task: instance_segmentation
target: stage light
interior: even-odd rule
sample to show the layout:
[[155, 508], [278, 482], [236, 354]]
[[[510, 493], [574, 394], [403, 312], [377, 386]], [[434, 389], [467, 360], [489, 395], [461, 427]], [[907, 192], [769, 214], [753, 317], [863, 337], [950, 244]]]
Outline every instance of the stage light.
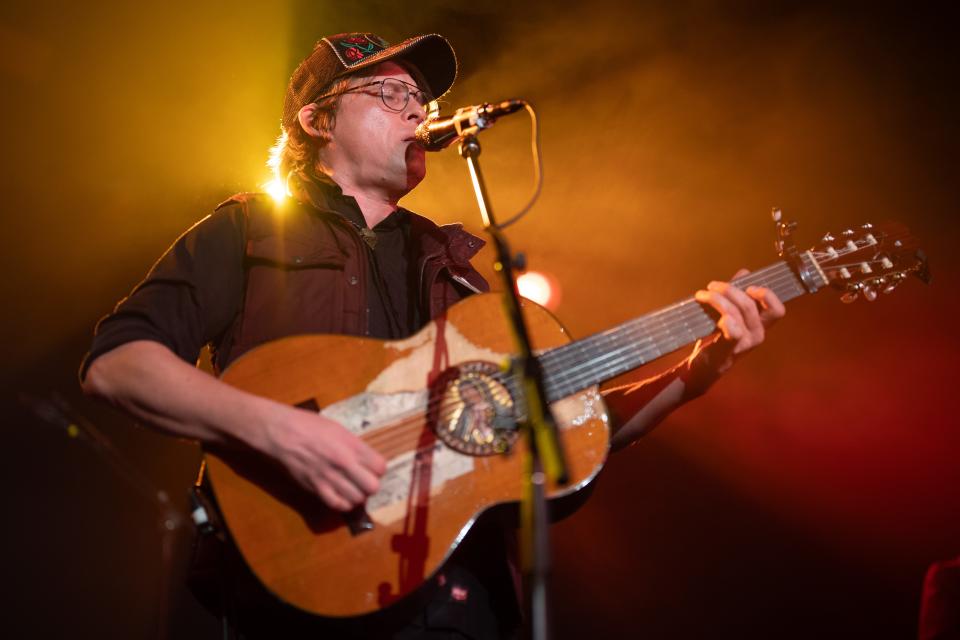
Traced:
[[560, 289], [558, 284], [552, 276], [536, 271], [527, 271], [518, 277], [517, 282], [520, 295], [541, 305], [551, 310], [555, 310], [558, 306], [560, 301]]
[[279, 203], [283, 201], [288, 196], [286, 186], [279, 178], [275, 178], [261, 185], [264, 191], [270, 195], [275, 201]]

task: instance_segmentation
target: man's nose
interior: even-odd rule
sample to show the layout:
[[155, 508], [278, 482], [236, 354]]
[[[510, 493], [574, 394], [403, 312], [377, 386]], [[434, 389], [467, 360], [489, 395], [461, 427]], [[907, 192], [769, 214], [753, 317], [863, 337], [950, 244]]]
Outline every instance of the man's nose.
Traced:
[[417, 124], [422, 123], [426, 118], [426, 111], [425, 107], [421, 105], [414, 99], [410, 99], [407, 105], [404, 116], [408, 120], [412, 120]]

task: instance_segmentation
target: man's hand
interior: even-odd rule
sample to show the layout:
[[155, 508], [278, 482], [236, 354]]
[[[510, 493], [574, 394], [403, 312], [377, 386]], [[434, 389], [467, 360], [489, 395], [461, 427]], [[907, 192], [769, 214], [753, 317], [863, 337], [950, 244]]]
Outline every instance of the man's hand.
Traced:
[[[743, 291], [727, 282], [710, 282], [704, 290], [697, 291], [695, 295], [696, 300], [715, 309], [720, 315], [718, 326], [719, 332], [713, 337], [702, 340], [696, 346], [687, 375], [683, 376], [691, 395], [699, 395], [734, 364], [737, 359], [763, 342], [766, 330], [786, 314], [784, 305], [770, 289], [752, 286]], [[742, 269], [734, 275], [734, 279], [746, 275], [749, 271]]]
[[166, 434], [194, 439], [212, 447], [251, 449], [277, 461], [301, 485], [333, 509], [350, 510], [378, 490], [380, 478], [387, 468], [384, 458], [340, 424], [325, 417], [236, 389], [186, 363], [162, 344], [146, 339], [124, 344], [98, 357], [91, 365], [83, 382], [84, 392], [111, 402], [144, 423]]
[[386, 461], [382, 456], [339, 423], [302, 409], [291, 408], [281, 414], [279, 423], [268, 425], [265, 454], [278, 461], [301, 486], [321, 498], [326, 505], [335, 510], [348, 511], [362, 503], [379, 488], [379, 478], [386, 472]]
[[[649, 432], [677, 407], [701, 394], [732, 366], [735, 360], [763, 342], [766, 330], [786, 313], [783, 304], [772, 291], [761, 287], [748, 287], [745, 291], [724, 282], [711, 282], [706, 289], [696, 292], [695, 300], [716, 310], [720, 315], [717, 333], [698, 342], [691, 356], [677, 367], [657, 377], [624, 384], [604, 391], [604, 396], [616, 427], [612, 440], [614, 450], [624, 448]], [[741, 270], [733, 278], [745, 276], [749, 271]]]

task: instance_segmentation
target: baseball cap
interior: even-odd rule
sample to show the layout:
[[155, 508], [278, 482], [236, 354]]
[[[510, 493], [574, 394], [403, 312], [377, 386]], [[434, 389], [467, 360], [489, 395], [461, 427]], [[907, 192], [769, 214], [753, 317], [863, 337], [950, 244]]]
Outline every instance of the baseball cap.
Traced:
[[455, 53], [447, 39], [438, 34], [421, 35], [407, 39], [397, 45], [391, 45], [377, 35], [370, 33], [346, 33], [326, 37], [317, 42], [311, 54], [303, 60], [293, 73], [289, 82], [283, 106], [282, 125], [286, 129], [295, 122], [300, 109], [314, 100], [329, 83], [338, 78], [389, 60], [399, 59], [410, 62], [419, 70], [428, 84], [431, 95], [437, 99], [449, 90], [457, 76], [457, 61]]

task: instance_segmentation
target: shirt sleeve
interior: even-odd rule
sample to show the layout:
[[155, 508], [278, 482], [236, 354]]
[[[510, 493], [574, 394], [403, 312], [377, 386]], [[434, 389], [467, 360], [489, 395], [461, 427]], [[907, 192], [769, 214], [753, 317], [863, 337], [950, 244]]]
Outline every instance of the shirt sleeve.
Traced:
[[83, 379], [91, 363], [99, 356], [123, 344], [137, 340], [151, 340], [163, 344], [185, 361], [195, 363], [203, 346], [219, 340], [230, 326], [242, 303], [244, 284], [244, 213], [239, 205], [228, 205], [219, 209], [193, 226], [175, 241], [128, 296], [119, 302], [113, 311], [98, 322], [91, 348], [81, 364], [79, 377]]

